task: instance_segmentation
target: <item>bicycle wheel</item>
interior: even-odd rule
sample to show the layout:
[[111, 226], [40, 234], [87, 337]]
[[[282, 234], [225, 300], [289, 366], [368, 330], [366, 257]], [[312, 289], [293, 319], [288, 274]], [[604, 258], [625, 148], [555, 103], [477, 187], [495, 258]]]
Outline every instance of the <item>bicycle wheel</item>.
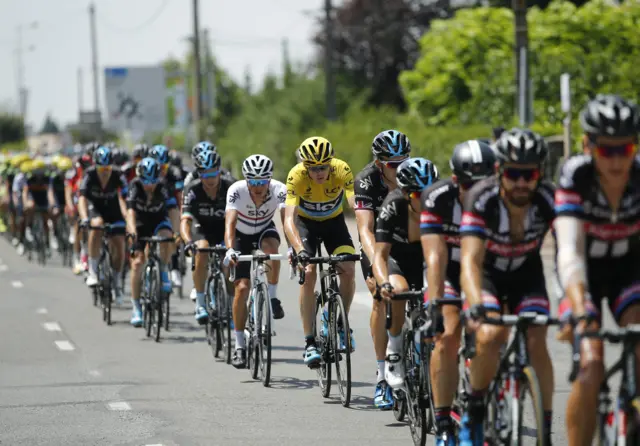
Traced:
[[[247, 350], [247, 367], [250, 371], [252, 379], [258, 379], [259, 375], [259, 352], [256, 341], [257, 337], [257, 323], [259, 317], [260, 308], [255, 307], [258, 301], [254, 298], [255, 294], [251, 295], [247, 301], [247, 322], [245, 330], [248, 334], [246, 342]], [[256, 293], [253, 288], [250, 293]], [[256, 313], [254, 316], [254, 308]]]
[[[330, 330], [335, 362], [337, 383], [343, 407], [348, 407], [350, 403], [351, 391], [351, 335], [348, 318], [342, 298], [339, 294], [335, 294], [331, 305], [330, 320], [331, 327]], [[343, 333], [342, 337], [339, 332]]]
[[[178, 249], [178, 264], [179, 268], [178, 269], [183, 279], [186, 273], [186, 259], [184, 251], [184, 243], [181, 243]], [[178, 289], [178, 295], [180, 299], [184, 299], [183, 284], [182, 280]]]
[[209, 316], [205, 329], [208, 343], [211, 347], [214, 357], [219, 359], [219, 354], [222, 348], [220, 339], [218, 326], [219, 324], [215, 302], [213, 298], [213, 294], [215, 287], [214, 278], [209, 277], [205, 285], [205, 303]]
[[318, 381], [322, 396], [325, 398], [329, 398], [332, 381], [332, 347], [329, 341], [329, 333], [323, 333], [323, 326], [324, 310], [320, 293], [316, 291], [316, 317], [314, 323], [314, 333], [317, 347], [321, 356], [320, 366], [316, 369]]
[[255, 327], [257, 332], [256, 345], [259, 355], [260, 379], [264, 386], [268, 388], [270, 381], [271, 369], [272, 343], [271, 314], [271, 307], [266, 288], [264, 285], [258, 291], [258, 296], [257, 300], [258, 306], [258, 313]]
[[421, 376], [421, 369], [419, 357], [419, 352], [416, 350], [412, 332], [406, 331], [403, 335], [405, 370], [406, 402], [407, 417], [410, 430], [414, 445], [419, 446], [425, 446], [427, 435], [430, 429], [427, 418], [426, 410], [424, 407], [424, 390], [423, 385], [424, 381]]
[[161, 288], [160, 270], [157, 266], [153, 270], [155, 278], [153, 279], [156, 285], [154, 290], [152, 287], [153, 292], [152, 297], [153, 306], [155, 311], [155, 320], [153, 326], [153, 331], [155, 343], [160, 341], [160, 336], [163, 323], [163, 309], [164, 293]]
[[227, 364], [231, 364], [232, 354], [232, 349], [231, 328], [232, 320], [231, 315], [232, 313], [230, 300], [226, 288], [225, 277], [219, 272], [215, 282], [216, 284], [216, 291], [215, 296], [218, 307], [219, 319], [219, 334], [225, 360]]
[[163, 293], [163, 298], [161, 302], [161, 307], [163, 315], [162, 319], [164, 323], [164, 327], [165, 331], [169, 332], [170, 312], [170, 299], [171, 293]]
[[396, 392], [394, 392], [394, 399], [392, 409], [395, 419], [400, 422], [404, 421], [406, 413], [406, 409], [405, 396], [404, 391], [399, 390]]
[[421, 383], [421, 403], [426, 411], [427, 430], [430, 432], [435, 431], [435, 410], [433, 396], [433, 391], [430, 370], [431, 355], [434, 347], [434, 342], [424, 343], [423, 341], [420, 346], [421, 367], [420, 371]]

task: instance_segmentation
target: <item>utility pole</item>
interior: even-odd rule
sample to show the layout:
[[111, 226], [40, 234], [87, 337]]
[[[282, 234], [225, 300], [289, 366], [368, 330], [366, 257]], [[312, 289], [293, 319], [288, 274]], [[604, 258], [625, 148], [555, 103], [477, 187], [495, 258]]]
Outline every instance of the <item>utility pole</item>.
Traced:
[[532, 122], [532, 113], [531, 106], [532, 100], [529, 70], [527, 7], [526, 0], [512, 0], [512, 6], [514, 13], [515, 43], [516, 76], [517, 96], [517, 108], [519, 117], [520, 125], [524, 127], [529, 126]]
[[83, 72], [82, 67], [78, 67], [77, 72], [77, 97], [78, 105], [78, 119], [80, 119], [81, 114], [83, 110], [83, 103], [84, 99], [83, 94]]
[[28, 89], [26, 88], [24, 59], [24, 50], [31, 51], [35, 48], [30, 44], [26, 49], [23, 42], [25, 26], [31, 29], [35, 29], [38, 25], [37, 22], [31, 22], [29, 25], [17, 25], [17, 43], [16, 52], [18, 99], [18, 103], [20, 116], [23, 122], [23, 128], [24, 136], [26, 139], [28, 126], [26, 117], [28, 100]]
[[201, 120], [204, 114], [203, 112], [202, 95], [202, 74], [200, 54], [200, 40], [199, 17], [199, 0], [192, 0], [193, 14], [193, 42], [194, 58], [195, 80], [194, 115], [193, 114], [196, 131], [197, 139], [201, 141], [202, 137]]
[[205, 61], [206, 63], [207, 83], [208, 113], [209, 115], [215, 111], [217, 105], [216, 76], [216, 62], [212, 51], [211, 38], [209, 31], [209, 29], [204, 29], [204, 35]]
[[288, 38], [283, 38], [281, 43], [282, 51], [283, 75], [283, 85], [285, 88], [290, 86], [292, 74], [291, 63], [289, 55], [289, 43]]
[[326, 92], [326, 107], [327, 119], [332, 121], [337, 119], [336, 110], [335, 83], [333, 69], [333, 53], [334, 49], [333, 32], [332, 4], [331, 0], [325, 0], [325, 9], [326, 31], [325, 64], [325, 76], [326, 84], [325, 88]]
[[95, 5], [92, 1], [89, 6], [90, 25], [91, 35], [91, 46], [92, 60], [93, 80], [94, 106], [94, 112], [100, 113], [99, 84], [98, 58], [97, 43], [96, 18], [95, 13]]

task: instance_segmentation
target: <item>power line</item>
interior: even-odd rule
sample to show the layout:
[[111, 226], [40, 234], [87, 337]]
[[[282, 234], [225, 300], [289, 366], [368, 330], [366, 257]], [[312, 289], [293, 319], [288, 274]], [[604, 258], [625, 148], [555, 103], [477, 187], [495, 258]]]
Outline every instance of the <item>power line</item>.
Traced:
[[168, 4], [170, 0], [163, 0], [163, 1], [156, 11], [146, 20], [142, 23], [134, 27], [123, 27], [116, 25], [112, 24], [109, 20], [105, 20], [104, 16], [101, 14], [97, 15], [102, 24], [115, 31], [120, 32], [124, 32], [135, 33], [140, 31], [154, 23], [161, 15]]

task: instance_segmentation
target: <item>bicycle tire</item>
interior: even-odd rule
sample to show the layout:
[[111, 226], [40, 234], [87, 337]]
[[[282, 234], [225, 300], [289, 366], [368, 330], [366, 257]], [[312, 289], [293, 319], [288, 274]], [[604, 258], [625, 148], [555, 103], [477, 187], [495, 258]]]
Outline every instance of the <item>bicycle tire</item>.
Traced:
[[152, 270], [154, 275], [152, 293], [152, 304], [155, 315], [155, 320], [153, 326], [153, 333], [155, 342], [159, 342], [161, 337], [161, 331], [163, 322], [162, 317], [163, 317], [162, 304], [163, 298], [162, 294], [160, 271], [159, 267], [156, 265]]
[[229, 296], [226, 289], [225, 278], [220, 271], [216, 280], [216, 301], [219, 307], [218, 309], [220, 314], [219, 325], [220, 329], [219, 333], [221, 336], [221, 343], [226, 364], [231, 364], [232, 354], [231, 325], [231, 306]]
[[515, 425], [515, 431], [512, 435], [510, 446], [518, 446], [523, 444], [523, 437], [524, 433], [523, 424], [523, 408], [527, 391], [530, 393], [534, 409], [535, 427], [537, 434], [536, 446], [545, 446], [546, 442], [546, 432], [544, 420], [544, 411], [542, 403], [542, 394], [537, 376], [532, 366], [528, 365], [523, 368], [519, 384], [520, 386], [517, 402], [518, 419]]
[[[247, 322], [245, 331], [249, 333], [248, 339], [246, 340], [247, 352], [247, 369], [249, 369], [252, 379], [259, 379], [259, 353], [256, 342], [257, 336], [257, 331], [256, 327], [258, 323], [258, 318], [261, 319], [261, 315], [254, 318], [254, 308], [256, 316], [261, 309], [256, 309], [255, 305], [257, 301], [251, 295], [247, 301]], [[253, 288], [250, 292], [254, 292]]]
[[324, 311], [320, 294], [316, 291], [316, 316], [313, 329], [317, 347], [320, 351], [321, 361], [319, 366], [316, 370], [320, 390], [323, 397], [327, 399], [330, 395], [332, 381], [332, 363], [330, 358], [332, 354], [330, 344], [327, 339], [317, 327], [322, 327], [323, 313]]
[[270, 300], [264, 284], [258, 292], [261, 311], [256, 325], [258, 335], [257, 340], [259, 355], [260, 378], [264, 387], [268, 387], [270, 382], [271, 373], [272, 343], [271, 310]]
[[104, 301], [105, 299], [105, 309], [106, 315], [105, 322], [107, 326], [111, 326], [112, 324], [112, 310], [111, 312], [112, 306], [112, 290], [110, 286], [109, 286], [105, 288]]
[[205, 284], [205, 303], [209, 316], [205, 329], [208, 343], [211, 347], [214, 358], [219, 358], [220, 354], [221, 348], [218, 326], [218, 317], [215, 306], [212, 300], [214, 284], [214, 279], [210, 276]]
[[[343, 407], [349, 407], [352, 387], [351, 376], [351, 333], [348, 318], [342, 298], [337, 292], [333, 297], [331, 308], [330, 317], [331, 328], [330, 330], [333, 346], [335, 369], [336, 367], [336, 379], [341, 400]], [[342, 329], [344, 333], [344, 347], [343, 349], [339, 333], [340, 325], [340, 321], [342, 324]], [[342, 371], [340, 365], [343, 361], [346, 369]]]
[[[178, 269], [180, 274], [184, 279], [186, 272], [186, 257], [183, 249], [184, 245], [182, 242], [178, 248], [178, 264], [179, 268]], [[182, 280], [178, 289], [178, 295], [180, 299], [184, 299], [183, 282]]]
[[421, 365], [416, 362], [416, 352], [413, 333], [406, 331], [403, 335], [403, 346], [405, 367], [406, 405], [408, 422], [412, 439], [415, 446], [425, 446], [429, 428], [426, 416], [426, 408], [423, 407], [423, 384], [424, 380], [420, 377], [421, 371]]
[[420, 347], [421, 363], [421, 368], [420, 375], [422, 380], [423, 400], [426, 407], [426, 415], [428, 432], [435, 433], [435, 407], [433, 397], [433, 390], [431, 377], [430, 373], [431, 355], [435, 344], [431, 342], [427, 343], [422, 342]]
[[169, 331], [170, 317], [170, 299], [171, 293], [163, 293], [164, 297], [161, 307], [163, 311], [164, 330], [168, 332]]
[[395, 419], [399, 422], [403, 422], [405, 418], [406, 414], [406, 408], [404, 392], [401, 390], [396, 393], [394, 393], [392, 410]]

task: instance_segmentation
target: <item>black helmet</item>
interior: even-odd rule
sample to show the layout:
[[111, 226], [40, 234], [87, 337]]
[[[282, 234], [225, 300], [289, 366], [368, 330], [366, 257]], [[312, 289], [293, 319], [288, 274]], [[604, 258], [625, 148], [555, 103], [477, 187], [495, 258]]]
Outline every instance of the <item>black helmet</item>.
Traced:
[[502, 163], [508, 162], [519, 164], [536, 164], [541, 165], [545, 159], [548, 151], [546, 143], [540, 135], [527, 129], [514, 128], [503, 133], [495, 144], [495, 153], [498, 160]]
[[397, 156], [408, 156], [411, 150], [410, 142], [405, 134], [396, 130], [387, 130], [378, 134], [374, 139], [372, 145], [372, 151], [375, 158], [378, 159], [382, 157], [387, 158]]
[[149, 146], [145, 143], [140, 143], [135, 146], [132, 154], [134, 159], [135, 158], [146, 158], [149, 152]]
[[88, 155], [92, 158], [93, 158], [94, 152], [100, 147], [101, 147], [100, 143], [96, 142], [90, 142], [85, 146], [85, 150]]
[[439, 179], [439, 174], [435, 165], [430, 161], [424, 158], [409, 158], [401, 163], [398, 167], [396, 175], [396, 183], [401, 190], [408, 192], [420, 192], [425, 188], [435, 182]]
[[587, 104], [580, 114], [580, 123], [585, 133], [590, 135], [616, 137], [627, 137], [636, 136], [640, 130], [640, 112], [636, 104], [630, 101], [625, 100], [619, 96], [610, 94], [604, 95], [599, 94]]
[[491, 146], [484, 141], [480, 140], [470, 140], [459, 144], [454, 147], [454, 151], [449, 163], [453, 174], [457, 176], [460, 181], [476, 181], [491, 176], [494, 172], [494, 166], [496, 159], [495, 154]]

